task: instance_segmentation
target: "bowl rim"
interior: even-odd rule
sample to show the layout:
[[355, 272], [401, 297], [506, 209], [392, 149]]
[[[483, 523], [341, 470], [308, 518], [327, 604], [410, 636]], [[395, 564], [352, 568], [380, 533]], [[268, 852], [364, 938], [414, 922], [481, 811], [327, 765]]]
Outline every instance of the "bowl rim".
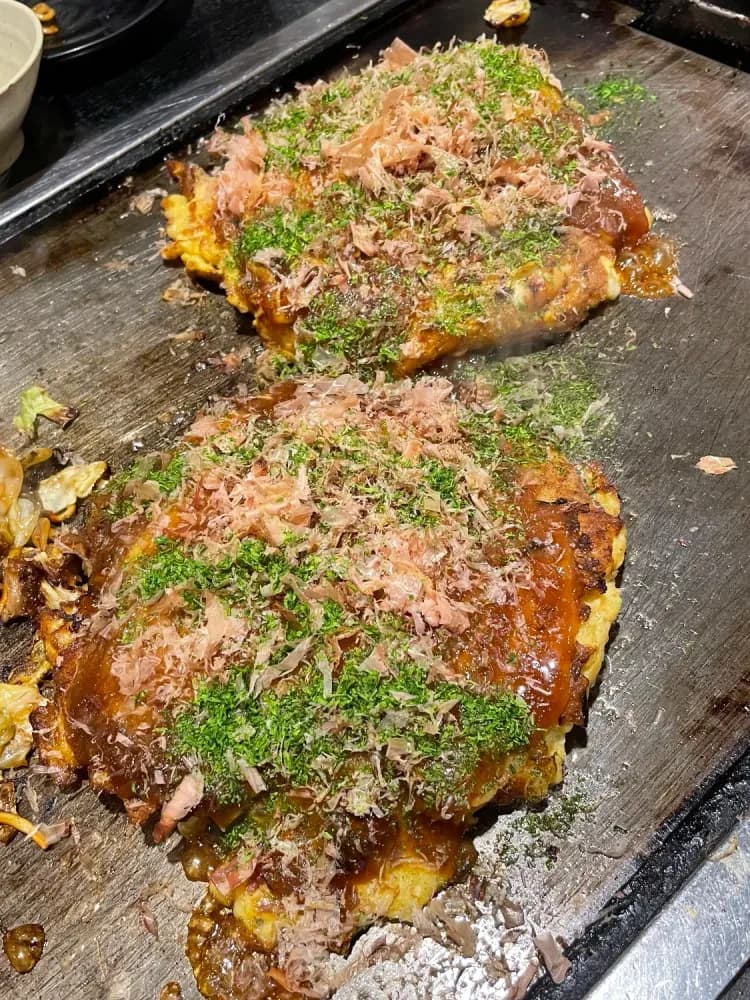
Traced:
[[26, 76], [40, 58], [44, 39], [41, 23], [30, 7], [18, 0], [0, 0], [0, 12], [3, 9], [20, 8], [27, 13], [21, 16], [27, 16], [34, 25], [35, 37], [34, 44], [28, 57], [16, 73], [4, 84], [0, 84], [0, 97]]

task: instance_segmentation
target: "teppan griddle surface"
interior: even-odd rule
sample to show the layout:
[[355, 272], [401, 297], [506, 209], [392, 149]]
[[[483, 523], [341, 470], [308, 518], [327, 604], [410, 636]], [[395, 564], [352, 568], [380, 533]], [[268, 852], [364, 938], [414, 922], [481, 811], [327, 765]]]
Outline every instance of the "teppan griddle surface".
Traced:
[[[572, 834], [542, 878], [541, 893], [548, 926], [572, 941], [674, 832], [702, 792], [714, 785], [750, 745], [748, 517], [748, 421], [750, 385], [745, 339], [750, 283], [748, 205], [750, 85], [747, 77], [627, 27], [635, 12], [612, 3], [577, 3], [536, 6], [529, 26], [507, 37], [543, 45], [568, 90], [612, 72], [638, 77], [657, 99], [643, 108], [641, 124], [620, 136], [618, 149], [656, 215], [673, 220], [656, 224], [681, 244], [681, 275], [696, 297], [655, 301], [623, 299], [595, 315], [563, 348], [563, 354], [586, 357], [608, 392], [618, 426], [601, 456], [622, 493], [630, 540], [622, 614], [592, 710], [587, 744], [576, 751], [570, 771], [604, 789], [586, 823], [586, 838]], [[41, 381], [55, 397], [80, 407], [81, 417], [65, 432], [44, 430], [44, 439], [90, 460], [106, 457], [119, 469], [138, 450], [166, 446], [207, 397], [253, 379], [251, 365], [233, 377], [207, 362], [226, 351], [250, 346], [255, 341], [220, 295], [206, 295], [190, 308], [164, 302], [161, 293], [181, 274], [160, 262], [161, 222], [157, 209], [145, 216], [128, 208], [134, 191], [170, 186], [163, 169], [151, 169], [105, 198], [29, 236], [0, 261], [0, 338], [2, 357], [0, 440], [13, 441], [10, 420], [22, 388]], [[174, 860], [126, 823], [120, 809], [85, 790], [43, 801], [42, 819], [73, 815], [79, 835], [45, 853], [17, 840], [1, 854], [0, 922], [42, 922], [48, 934], [45, 955], [31, 975], [17, 978], [0, 962], [0, 996], [22, 1000], [155, 998], [164, 982], [177, 979], [187, 1000], [197, 996], [183, 951], [188, 907], [202, 889], [186, 882]], [[366, 41], [361, 58], [372, 56], [397, 33], [413, 46], [483, 32], [482, 1], [441, 0], [420, 5]], [[29, 629], [21, 623], [0, 631], [2, 665], [16, 663], [28, 644]], [[721, 478], [703, 475], [694, 464], [704, 454], [731, 455], [739, 468]], [[206, 332], [203, 342], [179, 343], [168, 336], [190, 327]], [[352, 50], [343, 46], [330, 54], [329, 70], [352, 63]], [[143, 927], [144, 904], [158, 921], [158, 940]], [[639, 891], [651, 894], [654, 883], [645, 878]]]

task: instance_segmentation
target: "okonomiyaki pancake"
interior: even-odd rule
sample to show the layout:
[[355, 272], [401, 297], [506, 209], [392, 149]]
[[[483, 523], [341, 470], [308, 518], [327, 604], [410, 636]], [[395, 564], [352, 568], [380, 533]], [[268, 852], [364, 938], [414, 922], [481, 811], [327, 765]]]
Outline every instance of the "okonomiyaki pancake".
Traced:
[[133, 822], [155, 819], [154, 838], [162, 841], [179, 825], [186, 844], [183, 864], [189, 877], [208, 882], [207, 895], [189, 923], [188, 952], [201, 993], [212, 998], [325, 997], [335, 985], [325, 956], [345, 949], [354, 933], [382, 918], [407, 920], [443, 885], [462, 876], [472, 860], [468, 834], [477, 809], [492, 801], [541, 800], [562, 775], [565, 732], [584, 721], [587, 690], [597, 675], [619, 600], [615, 578], [625, 547], [617, 495], [596, 466], [577, 468], [558, 453], [529, 441], [504, 424], [499, 407], [468, 392], [460, 400], [441, 377], [368, 386], [350, 375], [277, 384], [265, 393], [221, 402], [198, 417], [175, 452], [141, 461], [99, 494], [86, 526], [62, 539], [63, 550], [81, 560], [89, 581], [78, 598], [69, 591], [42, 614], [41, 631], [55, 693], [35, 718], [42, 761], [65, 777], [84, 770], [94, 788], [119, 796]]
[[240, 132], [216, 131], [208, 147], [225, 161], [214, 173], [181, 161], [170, 164], [182, 191], [163, 200], [170, 242], [163, 252], [166, 259], [180, 259], [191, 274], [222, 283], [232, 304], [251, 315], [265, 344], [281, 357], [307, 363], [340, 359], [407, 375], [440, 356], [574, 329], [600, 303], [618, 297], [620, 283], [615, 265], [618, 249], [637, 244], [649, 231], [650, 216], [608, 144], [590, 134], [580, 106], [564, 96], [543, 52], [484, 40], [418, 53], [396, 40], [378, 64], [338, 80], [301, 87], [293, 99], [273, 103], [264, 115], [242, 119]]

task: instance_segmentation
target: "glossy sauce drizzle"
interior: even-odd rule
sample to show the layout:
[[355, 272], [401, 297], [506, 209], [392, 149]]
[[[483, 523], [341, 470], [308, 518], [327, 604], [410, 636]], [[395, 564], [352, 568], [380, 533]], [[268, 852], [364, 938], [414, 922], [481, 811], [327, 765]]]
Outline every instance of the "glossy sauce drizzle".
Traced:
[[19, 973], [29, 973], [41, 958], [45, 942], [45, 933], [43, 927], [38, 924], [22, 924], [7, 930], [3, 935], [3, 949], [13, 969]]
[[633, 246], [622, 249], [617, 256], [616, 266], [621, 284], [621, 293], [650, 299], [674, 296], [678, 273], [677, 256], [675, 244], [668, 238], [655, 234], [650, 234]]
[[187, 837], [184, 842], [184, 846], [180, 858], [184, 873], [188, 880], [195, 882], [208, 882], [211, 874], [220, 864], [221, 859], [215, 848], [206, 838], [201, 837], [191, 838]]

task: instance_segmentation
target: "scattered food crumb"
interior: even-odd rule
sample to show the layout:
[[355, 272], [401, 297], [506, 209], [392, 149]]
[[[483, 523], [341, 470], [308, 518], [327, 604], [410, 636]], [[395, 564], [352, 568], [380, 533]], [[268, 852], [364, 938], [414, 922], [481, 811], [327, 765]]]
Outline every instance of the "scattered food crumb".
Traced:
[[177, 333], [168, 334], [168, 339], [178, 343], [182, 343], [199, 342], [205, 339], [205, 332], [197, 329], [188, 328]]
[[237, 352], [229, 352], [216, 357], [208, 358], [208, 363], [211, 367], [228, 372], [235, 371], [242, 367], [243, 356]]
[[526, 23], [530, 17], [531, 11], [530, 0], [493, 0], [485, 11], [484, 18], [490, 25], [496, 28], [505, 27], [516, 27]]
[[33, 5], [32, 10], [43, 24], [55, 20], [56, 16], [56, 10], [45, 2], [40, 2]]
[[39, 924], [22, 924], [7, 930], [3, 935], [3, 949], [11, 965], [15, 971], [22, 974], [30, 972], [41, 958], [45, 942], [45, 933], [43, 927]]
[[173, 981], [166, 983], [160, 992], [159, 1000], [182, 1000], [182, 993], [180, 985], [176, 982]]
[[736, 836], [732, 836], [727, 844], [723, 845], [715, 852], [709, 856], [708, 861], [717, 862], [724, 860], [735, 853], [738, 848], [738, 841]]
[[677, 217], [677, 213], [657, 207], [653, 211], [653, 217], [656, 221], [660, 221], [668, 223], [675, 221]]
[[598, 855], [612, 859], [619, 859], [624, 857], [628, 850], [629, 844], [629, 840], [620, 840], [609, 846], [601, 847], [594, 845], [586, 848], [586, 853], [593, 855]]
[[[16, 806], [15, 787], [13, 781], [0, 781], [0, 811], [12, 813], [16, 813]], [[8, 844], [18, 832], [14, 827], [4, 824], [0, 825], [0, 844]]]
[[675, 291], [684, 297], [691, 300], [694, 296], [694, 294], [681, 280], [677, 279], [675, 283]]
[[15, 276], [24, 278], [27, 277], [27, 273], [24, 267], [17, 265], [10, 265], [10, 270]]
[[171, 304], [186, 306], [194, 304], [198, 302], [208, 294], [197, 288], [186, 279], [178, 276], [165, 290], [162, 294], [162, 299]]
[[54, 23], [56, 18], [56, 9], [44, 2], [34, 4], [31, 8], [41, 23], [43, 35], [50, 36], [59, 33], [59, 26]]
[[143, 191], [135, 195], [130, 199], [128, 207], [130, 212], [136, 212], [143, 215], [147, 215], [153, 208], [157, 198], [161, 198], [166, 197], [168, 192], [162, 188], [159, 187]]
[[148, 933], [152, 935], [157, 940], [159, 940], [159, 933], [157, 919], [152, 909], [146, 900], [141, 900], [139, 906], [142, 925]]
[[106, 262], [105, 262], [103, 266], [105, 270], [116, 273], [128, 271], [133, 263], [129, 260], [115, 258]]
[[571, 962], [565, 957], [559, 943], [549, 930], [543, 930], [533, 938], [534, 944], [550, 976], [555, 984], [559, 984], [563, 982], [572, 966]]
[[709, 475], [722, 475], [737, 468], [736, 463], [729, 457], [707, 455], [701, 457], [694, 467], [700, 471]]

